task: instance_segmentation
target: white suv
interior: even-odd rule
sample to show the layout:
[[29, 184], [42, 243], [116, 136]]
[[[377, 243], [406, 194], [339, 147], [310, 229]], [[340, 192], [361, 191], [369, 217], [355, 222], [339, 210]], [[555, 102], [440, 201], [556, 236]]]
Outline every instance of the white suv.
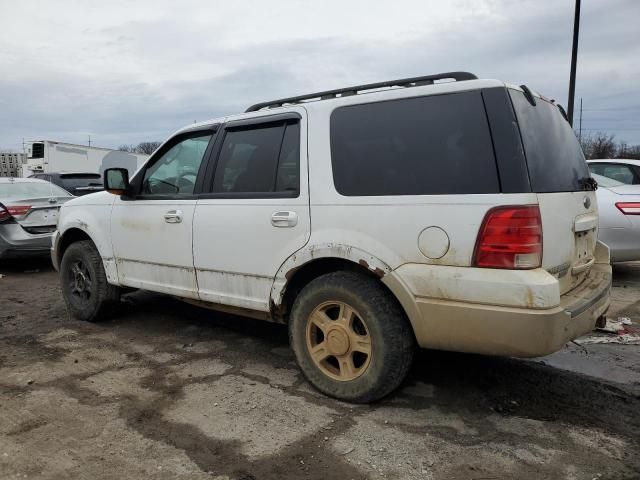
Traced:
[[573, 338], [593, 329], [608, 308], [611, 277], [608, 248], [597, 240], [597, 206], [595, 188], [576, 138], [560, 107], [526, 88], [456, 72], [328, 91], [254, 105], [244, 113], [189, 126], [167, 140], [129, 182], [125, 169], [108, 169], [105, 174], [105, 191], [69, 201], [62, 209], [52, 251], [53, 261], [60, 270], [63, 294], [72, 316], [87, 321], [102, 319], [118, 301], [122, 286], [165, 293], [205, 306], [288, 324], [291, 344], [304, 375], [321, 392], [347, 401], [368, 402], [386, 395], [400, 384], [410, 367], [415, 346], [486, 354], [532, 357], [551, 353]]

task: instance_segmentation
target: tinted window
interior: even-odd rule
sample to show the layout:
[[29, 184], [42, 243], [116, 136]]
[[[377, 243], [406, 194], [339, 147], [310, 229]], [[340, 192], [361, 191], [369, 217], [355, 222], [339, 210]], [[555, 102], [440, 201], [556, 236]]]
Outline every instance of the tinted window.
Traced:
[[101, 174], [60, 174], [60, 180], [61, 186], [67, 189], [74, 189], [79, 187], [92, 186], [102, 186]]
[[623, 184], [632, 184], [636, 183], [634, 174], [632, 170], [628, 165], [616, 164], [589, 164], [588, 166], [591, 172], [616, 180]]
[[453, 94], [414, 98], [336, 108], [331, 118], [331, 149], [334, 181], [337, 192], [348, 196], [494, 193], [499, 191], [498, 175], [486, 116], [480, 92], [465, 92]]
[[520, 128], [532, 188], [535, 193], [555, 192], [583, 190], [582, 181], [590, 175], [581, 147], [572, 128], [555, 105], [538, 98], [535, 106], [531, 105], [520, 91], [510, 90], [510, 93]]
[[182, 140], [173, 146], [146, 170], [142, 186], [142, 194], [175, 195], [188, 195], [193, 193], [196, 179], [201, 163], [212, 135], [208, 134]]
[[257, 126], [249, 128], [227, 130], [221, 149], [215, 175], [213, 191], [219, 193], [256, 193], [297, 191], [299, 187], [299, 125], [282, 123]]
[[276, 182], [276, 186], [275, 190], [280, 192], [285, 191], [292, 191], [297, 192], [299, 189], [299, 169], [300, 153], [299, 148], [300, 144], [299, 123], [287, 125], [283, 139], [279, 161]]

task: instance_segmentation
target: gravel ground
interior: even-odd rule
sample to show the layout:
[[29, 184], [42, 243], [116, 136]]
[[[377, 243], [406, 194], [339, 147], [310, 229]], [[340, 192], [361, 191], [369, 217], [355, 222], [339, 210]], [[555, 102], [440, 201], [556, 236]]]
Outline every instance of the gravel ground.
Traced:
[[[315, 392], [297, 371], [284, 327], [199, 309], [164, 296], [140, 292], [125, 296], [120, 316], [102, 324], [86, 324], [68, 318], [60, 295], [57, 276], [45, 262], [0, 264], [0, 371], [0, 478], [95, 479], [149, 478], [158, 479], [463, 479], [640, 479], [640, 346], [605, 344], [567, 347], [553, 356], [531, 361], [438, 352], [421, 352], [403, 388], [382, 402], [367, 406], [355, 406], [331, 400]], [[640, 263], [616, 266], [611, 316], [640, 319]]]

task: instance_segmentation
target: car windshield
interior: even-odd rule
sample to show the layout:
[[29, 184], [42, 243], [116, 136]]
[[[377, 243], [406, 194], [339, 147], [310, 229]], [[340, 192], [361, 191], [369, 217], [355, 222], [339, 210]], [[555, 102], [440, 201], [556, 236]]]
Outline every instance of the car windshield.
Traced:
[[613, 179], [596, 174], [592, 173], [592, 177], [597, 181], [598, 185], [607, 188], [619, 186], [624, 185], [623, 183]]
[[68, 197], [73, 196], [60, 187], [48, 182], [41, 182], [37, 181], [31, 182], [24, 182], [16, 181], [14, 182], [0, 183], [0, 202], [15, 201], [34, 198], [61, 197]]

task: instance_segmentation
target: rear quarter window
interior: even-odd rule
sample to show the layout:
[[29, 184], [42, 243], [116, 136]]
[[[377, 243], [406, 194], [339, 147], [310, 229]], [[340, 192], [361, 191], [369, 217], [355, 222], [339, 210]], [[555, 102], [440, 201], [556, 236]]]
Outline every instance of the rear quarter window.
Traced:
[[460, 194], [487, 193], [498, 193], [500, 189], [497, 170], [489, 128], [482, 98], [479, 91], [395, 100], [341, 107], [333, 112], [331, 118], [331, 150], [334, 184], [340, 194], [347, 196]]
[[515, 90], [509, 90], [521, 133], [532, 190], [538, 193], [577, 191], [584, 190], [582, 180], [591, 176], [580, 145], [574, 131], [560, 112], [557, 106], [547, 101], [537, 98], [535, 107], [528, 101], [522, 92]]

